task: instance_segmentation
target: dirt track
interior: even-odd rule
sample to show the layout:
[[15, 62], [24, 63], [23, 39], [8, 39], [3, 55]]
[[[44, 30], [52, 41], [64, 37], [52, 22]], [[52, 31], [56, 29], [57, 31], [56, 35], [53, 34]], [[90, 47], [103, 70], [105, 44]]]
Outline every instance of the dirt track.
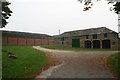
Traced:
[[38, 46], [33, 46], [33, 48], [44, 51], [44, 52], [49, 53], [52, 57], [57, 59], [58, 60], [60, 64], [55, 66], [50, 67], [49, 69], [43, 72], [35, 78], [113, 78], [113, 76], [107, 68], [106, 70], [105, 64], [105, 60], [107, 56], [113, 54], [117, 52], [118, 51], [105, 51], [107, 52], [99, 51], [81, 51], [77, 52], [73, 51], [55, 50], [50, 49], [42, 48]]

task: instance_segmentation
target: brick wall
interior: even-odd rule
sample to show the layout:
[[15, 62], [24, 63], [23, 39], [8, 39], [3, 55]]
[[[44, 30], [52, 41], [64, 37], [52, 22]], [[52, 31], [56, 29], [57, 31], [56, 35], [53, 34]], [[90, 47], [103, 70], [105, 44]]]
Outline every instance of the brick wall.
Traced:
[[27, 38], [18, 38], [18, 45], [26, 45], [26, 41], [27, 43], [26, 39]]
[[[114, 37], [111, 39], [111, 47], [112, 49], [116, 49], [119, 48], [120, 43], [119, 45], [119, 39], [118, 39]], [[116, 44], [113, 44], [114, 43]]]
[[26, 38], [27, 40], [27, 45], [34, 45], [35, 44], [35, 40], [30, 38]]
[[2, 37], [2, 44], [7, 45], [8, 44], [7, 37]]
[[49, 42], [47, 41], [50, 41], [46, 39], [42, 39], [42, 45], [49, 45]]
[[[85, 48], [85, 41], [88, 41], [86, 40], [91, 41], [91, 48], [93, 48], [93, 41], [96, 40], [100, 41], [100, 47], [101, 49], [103, 45], [102, 44], [102, 40], [110, 40], [111, 43], [110, 44], [111, 49], [118, 49], [118, 46], [120, 49], [120, 45], [119, 47], [120, 43], [118, 39], [118, 37], [111, 33], [112, 34], [108, 34], [108, 38], [107, 36], [105, 39], [104, 34], [99, 34], [97, 35], [97, 39], [93, 39], [93, 36], [91, 35], [90, 34], [88, 39], [86, 39], [86, 36], [74, 37], [69, 37], [64, 39], [64, 44], [62, 45], [62, 40], [61, 42], [60, 38], [56, 38], [55, 41], [55, 45], [59, 46], [67, 46], [72, 47], [72, 39], [77, 38], [81, 39], [80, 40], [80, 46], [81, 48]], [[115, 42], [115, 44], [112, 43]], [[118, 45], [118, 43], [119, 43], [119, 44]]]
[[2, 37], [2, 44], [5, 45], [54, 45], [54, 40], [43, 39], [39, 39], [25, 38], [21, 38], [7, 37]]
[[16, 38], [8, 37], [8, 43], [6, 44], [11, 45], [18, 45], [18, 38]]
[[35, 45], [41, 45], [42, 44], [41, 39], [35, 39]]
[[53, 45], [54, 44], [54, 40], [49, 40], [49, 45]]

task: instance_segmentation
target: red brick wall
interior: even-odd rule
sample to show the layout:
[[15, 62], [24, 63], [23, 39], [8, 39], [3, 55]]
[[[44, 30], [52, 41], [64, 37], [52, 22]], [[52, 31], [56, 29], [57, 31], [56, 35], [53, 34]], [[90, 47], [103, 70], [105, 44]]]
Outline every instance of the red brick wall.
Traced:
[[54, 44], [54, 40], [49, 40], [49, 45], [53, 45]]
[[42, 45], [48, 45], [49, 43], [47, 39], [42, 39]]
[[8, 44], [7, 39], [7, 37], [2, 37], [2, 43], [3, 45], [7, 45]]
[[17, 45], [18, 43], [17, 38], [8, 37], [8, 44], [11, 45]]
[[2, 37], [2, 44], [4, 45], [8, 45], [6, 44], [11, 45], [53, 45], [54, 44], [54, 40], [42, 39], [37, 39], [25, 38], [21, 38], [7, 37]]
[[21, 45], [26, 45], [26, 38], [18, 38], [18, 44]]
[[35, 45], [41, 45], [41, 39], [35, 39]]
[[34, 39], [29, 38], [25, 38], [27, 39], [27, 45], [34, 45], [35, 43]]

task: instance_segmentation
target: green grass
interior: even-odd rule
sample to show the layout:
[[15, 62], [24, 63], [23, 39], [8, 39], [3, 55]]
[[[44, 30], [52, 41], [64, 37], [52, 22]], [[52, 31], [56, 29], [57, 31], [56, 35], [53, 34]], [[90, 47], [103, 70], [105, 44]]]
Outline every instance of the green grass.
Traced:
[[63, 46], [59, 46], [47, 45], [42, 45], [40, 46], [46, 48], [50, 49], [54, 49], [63, 50], [67, 50], [80, 51], [118, 51], [118, 49], [97, 49], [93, 48], [95, 49], [91, 48], [75, 48]]
[[111, 69], [118, 77], [120, 80], [120, 62], [119, 64], [120, 60], [120, 52], [117, 53], [112, 55], [108, 57], [108, 65]]
[[33, 78], [36, 74], [38, 72], [44, 67], [48, 64], [48, 60], [44, 53], [45, 52], [42, 52], [38, 50], [34, 49], [29, 46], [3, 46], [3, 50], [7, 50], [9, 52], [15, 53], [15, 54], [18, 58], [19, 59], [14, 59], [8, 58], [8, 54], [7, 52], [3, 52], [2, 54], [2, 58], [3, 64], [2, 63], [3, 68], [2, 66], [3, 74], [2, 72], [3, 78]]

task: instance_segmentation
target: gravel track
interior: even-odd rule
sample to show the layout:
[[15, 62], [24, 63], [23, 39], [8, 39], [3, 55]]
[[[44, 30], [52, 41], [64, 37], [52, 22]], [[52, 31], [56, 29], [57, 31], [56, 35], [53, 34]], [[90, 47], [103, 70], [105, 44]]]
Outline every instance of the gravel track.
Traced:
[[33, 48], [43, 51], [50, 54], [52, 57], [57, 59], [57, 61], [61, 64], [54, 66], [52, 66], [47, 70], [43, 72], [35, 78], [114, 78], [110, 71], [106, 68], [105, 63], [106, 65], [105, 59], [106, 61], [106, 57], [117, 52], [118, 51], [78, 51], [80, 52], [73, 51], [57, 50], [43, 48], [39, 46], [33, 46]]

